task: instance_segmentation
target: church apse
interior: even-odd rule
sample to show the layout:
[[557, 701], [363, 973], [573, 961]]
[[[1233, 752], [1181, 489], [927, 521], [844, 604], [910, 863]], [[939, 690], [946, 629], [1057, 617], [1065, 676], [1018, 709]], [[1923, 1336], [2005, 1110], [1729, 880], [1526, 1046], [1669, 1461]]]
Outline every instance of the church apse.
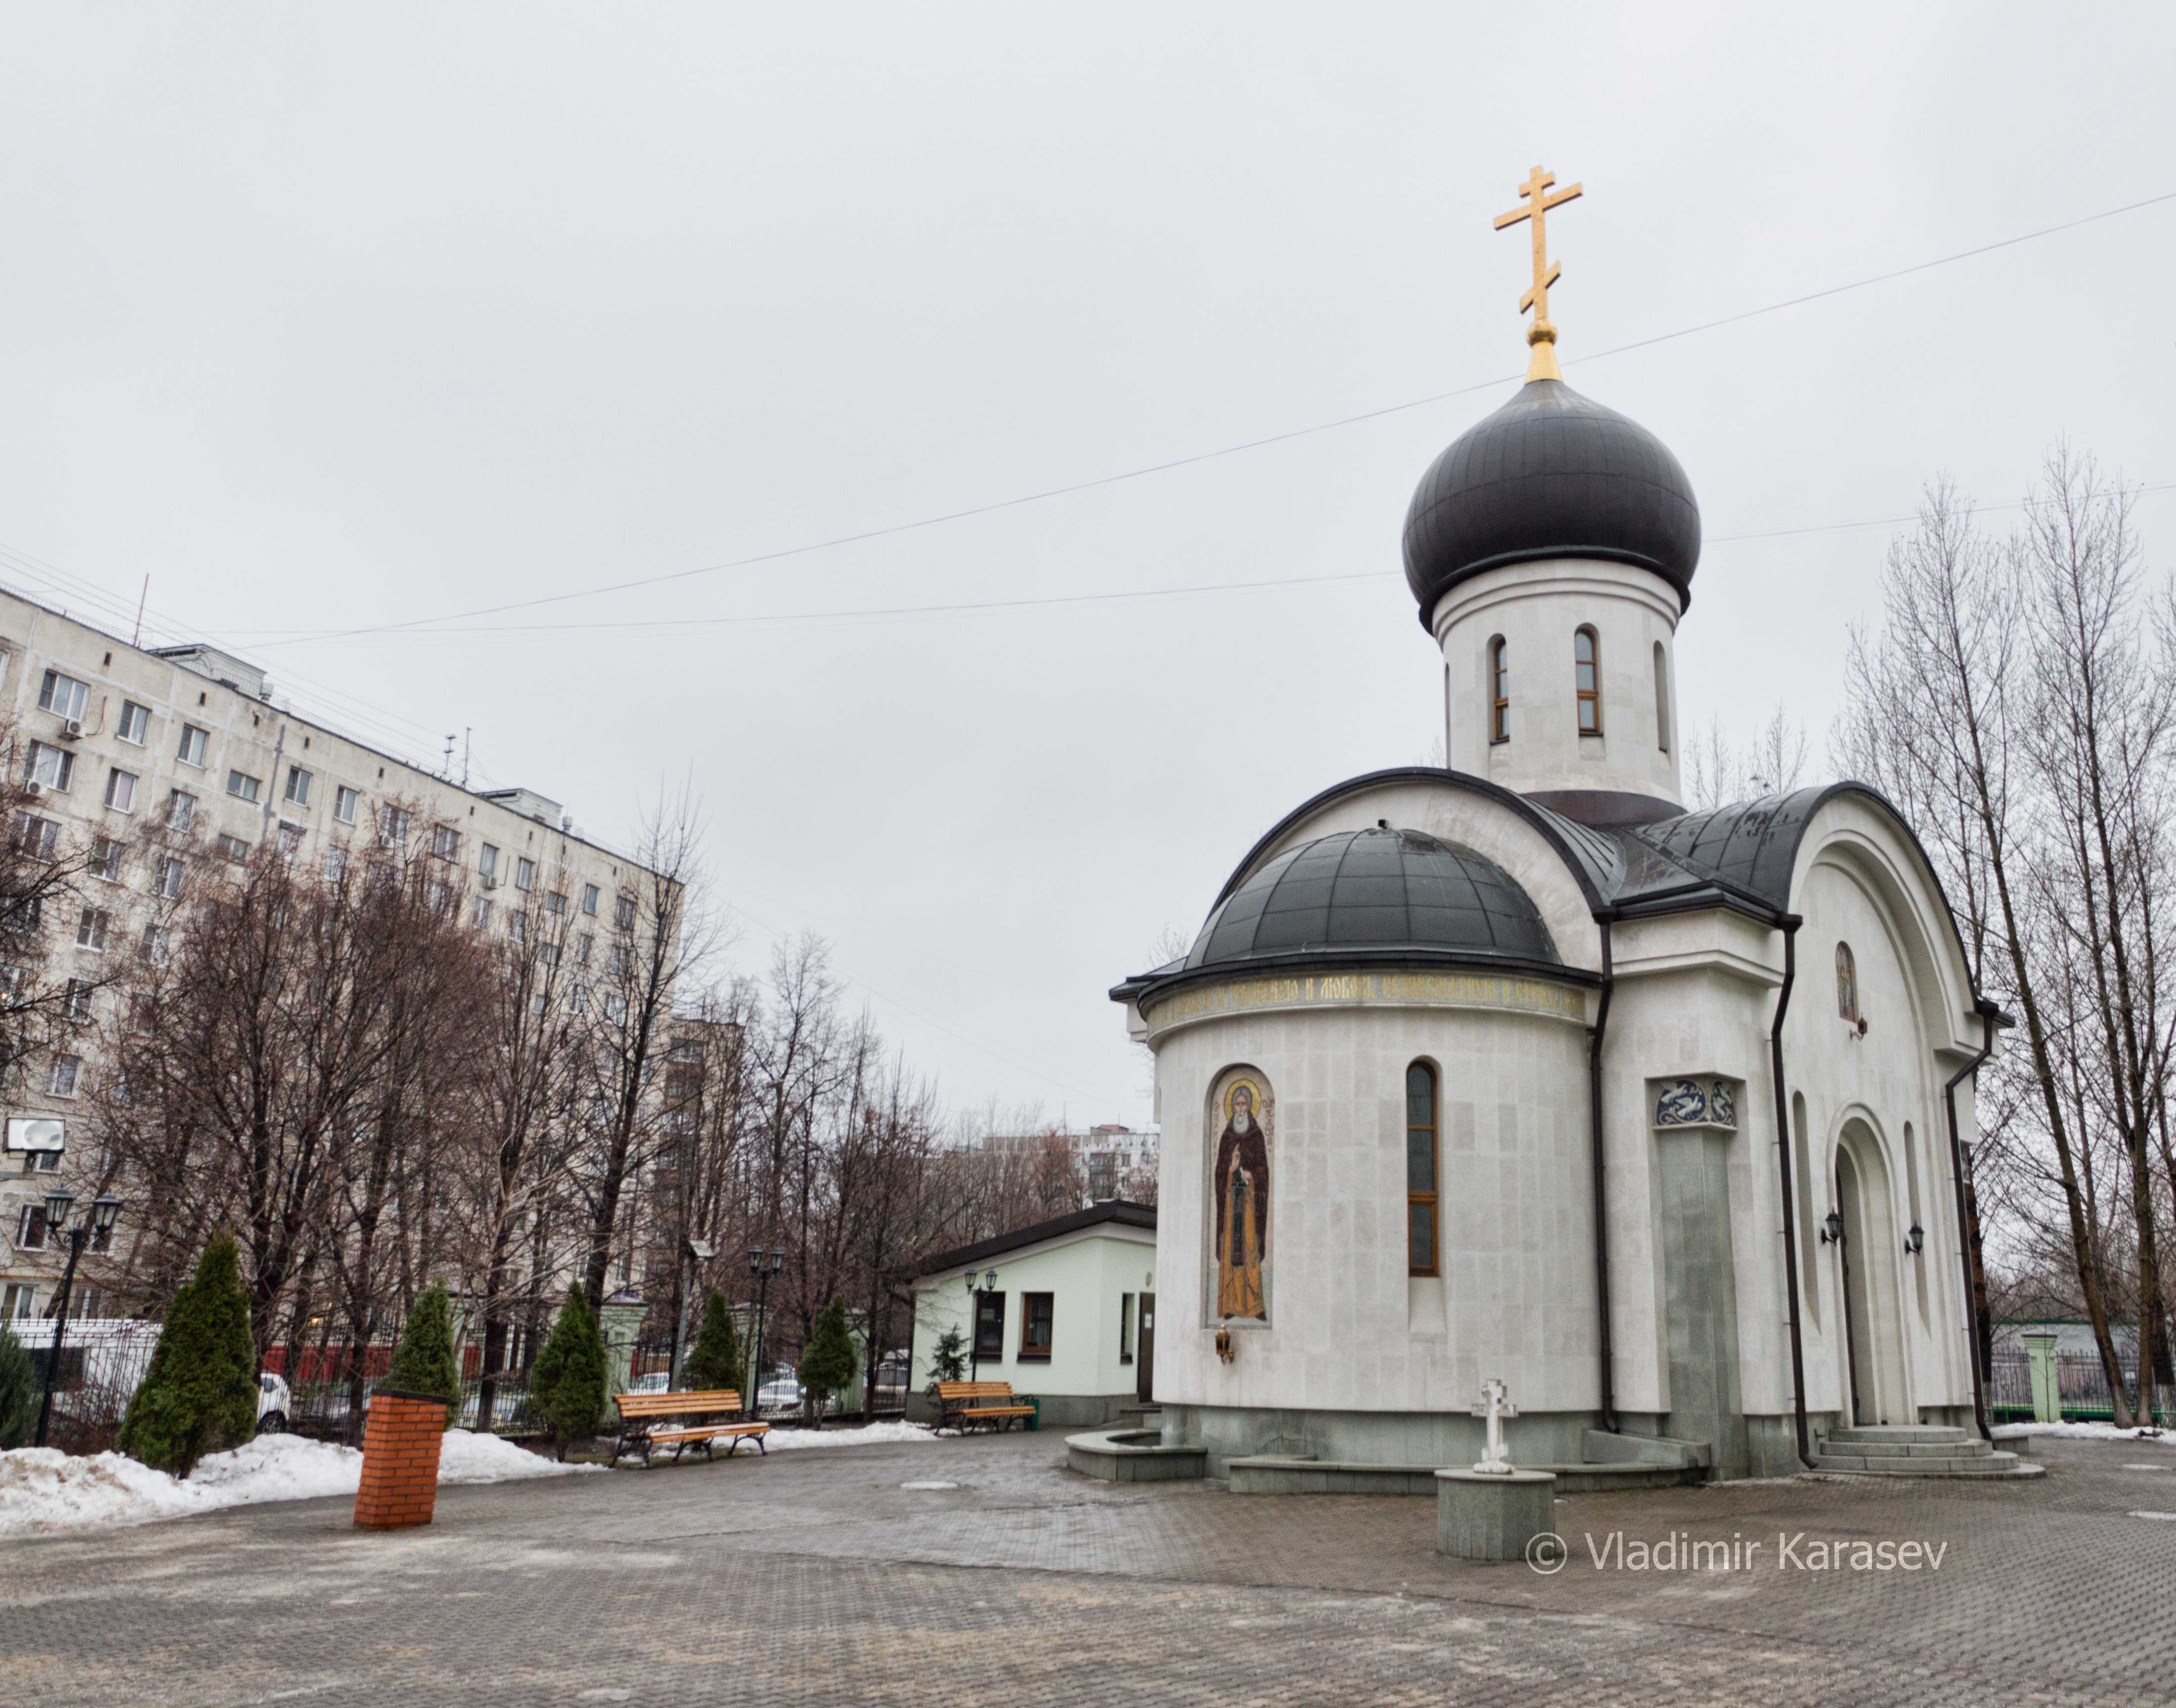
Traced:
[[1268, 1324], [1270, 1270], [1271, 1175], [1276, 1106], [1265, 1077], [1253, 1068], [1232, 1068], [1219, 1076], [1208, 1112], [1211, 1131], [1210, 1232], [1207, 1315], [1211, 1321]]

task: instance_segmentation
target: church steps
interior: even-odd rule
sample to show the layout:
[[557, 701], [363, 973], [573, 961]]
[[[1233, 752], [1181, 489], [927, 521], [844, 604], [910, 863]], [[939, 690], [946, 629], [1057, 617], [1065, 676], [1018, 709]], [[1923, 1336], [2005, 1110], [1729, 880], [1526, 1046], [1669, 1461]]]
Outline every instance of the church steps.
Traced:
[[2016, 1453], [1994, 1450], [1989, 1443], [1953, 1426], [1889, 1425], [1841, 1428], [1831, 1433], [1816, 1455], [1816, 1469], [1825, 1473], [1869, 1476], [1927, 1477], [2021, 1477], [2042, 1475], [2041, 1467], [2024, 1463]]

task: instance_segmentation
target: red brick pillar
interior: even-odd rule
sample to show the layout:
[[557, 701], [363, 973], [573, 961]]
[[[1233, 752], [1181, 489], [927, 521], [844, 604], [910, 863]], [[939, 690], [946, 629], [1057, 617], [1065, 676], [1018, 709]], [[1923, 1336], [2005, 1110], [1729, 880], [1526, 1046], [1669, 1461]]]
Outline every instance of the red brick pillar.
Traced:
[[433, 1515], [439, 1457], [449, 1401], [444, 1397], [380, 1389], [373, 1392], [366, 1425], [363, 1465], [353, 1522], [357, 1527], [385, 1530], [429, 1524]]

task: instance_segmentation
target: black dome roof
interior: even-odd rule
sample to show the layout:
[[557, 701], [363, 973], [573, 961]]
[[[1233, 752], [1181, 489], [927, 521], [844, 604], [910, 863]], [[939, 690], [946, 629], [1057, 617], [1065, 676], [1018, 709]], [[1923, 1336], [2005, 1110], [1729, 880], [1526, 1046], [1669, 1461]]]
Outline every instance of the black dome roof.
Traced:
[[1179, 971], [1324, 956], [1341, 959], [1493, 960], [1556, 966], [1559, 960], [1535, 903], [1501, 868], [1472, 849], [1409, 830], [1377, 829], [1333, 834], [1298, 846], [1267, 862], [1232, 891], [1207, 920]]
[[1651, 569], [1672, 584], [1686, 604], [1700, 552], [1700, 527], [1697, 503], [1684, 470], [1667, 447], [1636, 422], [1573, 391], [1559, 379], [1528, 381], [1509, 402], [1454, 441], [1431, 465], [1412, 497], [1403, 534], [1406, 576], [1427, 627], [1444, 592], [1495, 565], [1545, 558], [1575, 556], [1620, 561]]

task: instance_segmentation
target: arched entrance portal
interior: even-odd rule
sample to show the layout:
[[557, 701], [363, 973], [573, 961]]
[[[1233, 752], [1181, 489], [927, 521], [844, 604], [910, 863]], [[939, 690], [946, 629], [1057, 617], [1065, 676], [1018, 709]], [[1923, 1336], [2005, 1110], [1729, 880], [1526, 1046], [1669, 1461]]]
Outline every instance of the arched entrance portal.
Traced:
[[1836, 1200], [1844, 1224], [1839, 1252], [1840, 1287], [1845, 1317], [1846, 1399], [1851, 1422], [1857, 1425], [1917, 1423], [1907, 1388], [1896, 1268], [1901, 1245], [1892, 1211], [1890, 1176], [1880, 1145], [1864, 1121], [1847, 1122], [1836, 1150]]

